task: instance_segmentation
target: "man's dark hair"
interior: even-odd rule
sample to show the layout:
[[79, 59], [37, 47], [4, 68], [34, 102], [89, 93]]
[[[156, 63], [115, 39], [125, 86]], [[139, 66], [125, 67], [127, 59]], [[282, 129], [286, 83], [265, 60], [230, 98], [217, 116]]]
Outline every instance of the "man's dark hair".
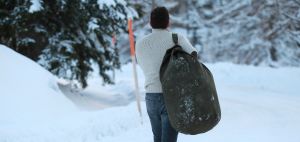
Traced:
[[150, 25], [151, 25], [153, 29], [166, 29], [168, 27], [169, 21], [169, 13], [167, 9], [168, 8], [162, 7], [158, 7], [154, 9], [153, 9], [151, 13]]

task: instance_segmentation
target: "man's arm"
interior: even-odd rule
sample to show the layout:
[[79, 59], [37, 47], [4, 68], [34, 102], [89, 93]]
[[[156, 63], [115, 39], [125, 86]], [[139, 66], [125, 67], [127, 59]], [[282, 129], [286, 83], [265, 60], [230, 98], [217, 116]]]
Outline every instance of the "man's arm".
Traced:
[[197, 52], [196, 48], [194, 48], [191, 44], [188, 39], [181, 35], [178, 35], [179, 41], [179, 45], [181, 45], [183, 49], [184, 50], [188, 53], [194, 56], [195, 57], [197, 57]]
[[141, 55], [140, 50], [140, 46], [139, 48], [140, 44], [140, 41], [137, 41], [135, 45], [135, 55], [137, 63], [138, 64], [140, 64], [140, 53]]

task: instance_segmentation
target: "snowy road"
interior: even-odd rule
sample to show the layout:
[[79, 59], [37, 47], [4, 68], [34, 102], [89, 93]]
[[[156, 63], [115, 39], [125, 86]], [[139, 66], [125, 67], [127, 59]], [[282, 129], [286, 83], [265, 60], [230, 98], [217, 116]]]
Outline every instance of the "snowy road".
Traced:
[[[237, 142], [268, 142], [266, 141], [279, 142], [285, 141], [292, 142], [299, 142], [300, 138], [299, 134], [300, 126], [298, 122], [300, 119], [300, 103], [299, 105], [300, 98], [297, 96], [291, 96], [287, 97], [281, 94], [278, 94], [261, 89], [250, 88], [253, 91], [245, 92], [242, 88], [221, 87], [218, 92], [227, 92], [220, 97], [222, 112], [222, 119], [218, 126], [209, 132], [201, 135], [192, 136], [186, 135], [179, 135], [179, 142], [197, 142], [201, 141], [222, 142], [226, 141]], [[8, 131], [1, 130], [2, 137], [0, 139], [1, 142], [22, 142], [43, 141], [64, 142], [66, 141], [75, 142], [152, 142], [151, 129], [145, 108], [145, 102], [142, 103], [143, 117], [144, 125], [140, 124], [135, 102], [132, 102], [130, 105], [122, 107], [114, 107], [98, 111], [77, 113], [66, 116], [59, 120], [54, 120], [49, 123], [43, 121], [38, 123], [24, 124], [17, 129], [7, 129]]]

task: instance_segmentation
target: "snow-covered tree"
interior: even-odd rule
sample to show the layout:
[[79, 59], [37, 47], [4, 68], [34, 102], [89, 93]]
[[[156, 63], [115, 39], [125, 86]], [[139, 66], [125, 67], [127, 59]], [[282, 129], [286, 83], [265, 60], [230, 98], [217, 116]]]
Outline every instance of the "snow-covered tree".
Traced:
[[39, 24], [36, 24], [36, 20], [34, 19], [36, 16], [29, 13], [29, 8], [31, 4], [30, 1], [22, 0], [13, 0], [9, 1], [1, 0], [0, 3], [0, 42], [9, 46], [13, 48], [18, 52], [29, 57], [34, 60], [38, 60], [38, 57], [41, 53], [45, 44], [42, 42], [36, 42], [39, 41], [43, 41], [47, 40], [43, 32], [31, 32], [38, 28]]
[[7, 1], [1, 0], [0, 7], [0, 42], [29, 57], [36, 61], [53, 73], [57, 75], [71, 80], [76, 79], [81, 83], [83, 87], [87, 86], [87, 79], [89, 72], [93, 71], [92, 65], [97, 65], [99, 69], [99, 73], [102, 77], [105, 83], [114, 83], [108, 72], [120, 66], [119, 60], [118, 49], [111, 44], [111, 35], [126, 31], [127, 25], [127, 18], [130, 13], [130, 17], [138, 17], [137, 12], [123, 0], [56, 0], [52, 1], [48, 0], [15, 0]]
[[[238, 0], [234, 0], [223, 5], [213, 9], [214, 15], [210, 20], [203, 20], [204, 25], [200, 28], [206, 30], [199, 30], [199, 35], [203, 36], [202, 43], [203, 43], [202, 54], [203, 59], [209, 61], [230, 61], [236, 63], [260, 65], [277, 66], [285, 65], [300, 66], [299, 33], [299, 21], [296, 20], [300, 13], [298, 4], [292, 0], [285, 1], [281, 0], [274, 1], [274, 0], [261, 1], [257, 0], [248, 1]], [[288, 13], [291, 17], [287, 16]]]
[[[207, 0], [190, 0], [186, 1], [166, 0], [153, 0], [156, 6], [164, 6], [169, 9], [171, 16], [171, 29], [176, 32], [179, 32], [186, 35], [192, 43], [199, 51], [201, 60], [208, 62], [227, 61], [241, 64], [264, 65], [276, 67], [277, 66], [300, 66], [300, 39], [299, 32], [300, 6], [299, 1], [295, 0]], [[139, 24], [136, 33], [142, 35], [148, 32], [150, 27], [146, 27], [145, 24]], [[146, 17], [153, 6], [151, 2], [145, 4], [147, 12]], [[149, 17], [144, 18], [140, 21], [135, 23], [145, 23], [149, 22]]]

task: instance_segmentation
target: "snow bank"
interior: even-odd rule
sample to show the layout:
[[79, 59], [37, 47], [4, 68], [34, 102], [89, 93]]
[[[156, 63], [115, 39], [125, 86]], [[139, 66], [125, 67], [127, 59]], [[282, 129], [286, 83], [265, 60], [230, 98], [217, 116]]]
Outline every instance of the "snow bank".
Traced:
[[39, 65], [24, 56], [17, 53], [6, 46], [0, 45], [0, 68], [1, 66], [0, 75], [0, 126], [22, 123], [25, 123], [29, 121], [37, 121], [45, 119], [45, 118], [50, 119], [55, 118], [60, 115], [69, 112], [75, 111], [76, 109], [74, 105], [62, 94], [58, 88], [55, 77], [51, 73], [47, 71]]
[[[24, 124], [14, 128], [12, 127], [7, 127], [5, 130], [0, 124], [0, 142], [6, 142], [4, 141], [13, 142], [124, 142], [144, 142], [151, 139], [152, 137], [149, 121], [146, 114], [144, 114], [144, 125], [141, 125], [138, 113], [137, 114], [136, 103], [132, 103], [125, 107], [117, 107], [105, 109], [100, 111], [88, 112], [82, 112], [70, 114], [63, 118], [49, 121], [49, 123], [40, 124], [38, 123]], [[146, 112], [145, 107], [143, 107], [143, 112]], [[144, 106], [146, 105], [143, 102], [142, 104]], [[144, 139], [145, 136], [149, 138]]]
[[[58, 119], [46, 119], [42, 122], [17, 123], [8, 123], [10, 118], [14, 116], [26, 116], [18, 113], [24, 112], [28, 115], [40, 117], [40, 113], [49, 116], [49, 112], [61, 110], [63, 108], [67, 111], [72, 109], [70, 102], [63, 97], [57, 88], [54, 77], [48, 72], [43, 69], [33, 62], [3, 46], [0, 46], [0, 78], [0, 142], [31, 142], [35, 141], [40, 142], [63, 142], [67, 141], [74, 142], [153, 142], [150, 123], [148, 118], [144, 101], [141, 103], [143, 115], [143, 120], [144, 124], [140, 126], [140, 121], [136, 106], [136, 102], [131, 102], [135, 99], [130, 99], [129, 105], [121, 107], [113, 107], [102, 110], [81, 112], [77, 111], [68, 113], [67, 112]], [[299, 142], [300, 118], [300, 88], [296, 85], [300, 85], [300, 68], [293, 68], [289, 67], [279, 68], [259, 67], [235, 65], [230, 63], [207, 64], [214, 76], [221, 106], [222, 112], [222, 118], [219, 124], [211, 131], [204, 134], [193, 136], [180, 134], [178, 138], [178, 142], [197, 142], [201, 141], [212, 142], [266, 142], [270, 141], [275, 142], [280, 142], [284, 141], [293, 142]], [[89, 81], [90, 86], [83, 92], [102, 96], [97, 99], [102, 99], [113, 104], [129, 100], [117, 97], [129, 98], [133, 96], [134, 84], [132, 77], [132, 64], [122, 65], [122, 71], [116, 71], [116, 85], [111, 85], [101, 86], [101, 78], [93, 75]], [[141, 70], [138, 66], [139, 85], [141, 93], [144, 93], [144, 78]], [[52, 105], [54, 101], [57, 105]]]
[[[133, 75], [132, 68], [133, 68], [132, 64], [126, 64], [125, 66], [124, 64], [120, 70], [115, 70], [115, 81], [114, 79], [115, 84], [102, 86], [99, 84], [102, 84], [103, 80], [101, 78], [98, 73], [98, 69], [96, 68], [94, 72], [90, 77], [88, 81], [89, 86], [82, 92], [89, 93], [104, 93], [109, 95], [113, 95], [120, 94], [124, 96], [126, 96], [129, 94], [133, 95], [135, 87], [133, 80]], [[139, 79], [138, 81], [141, 94], [145, 93], [144, 86], [144, 79], [143, 74], [141, 69], [137, 65], [137, 74]]]

